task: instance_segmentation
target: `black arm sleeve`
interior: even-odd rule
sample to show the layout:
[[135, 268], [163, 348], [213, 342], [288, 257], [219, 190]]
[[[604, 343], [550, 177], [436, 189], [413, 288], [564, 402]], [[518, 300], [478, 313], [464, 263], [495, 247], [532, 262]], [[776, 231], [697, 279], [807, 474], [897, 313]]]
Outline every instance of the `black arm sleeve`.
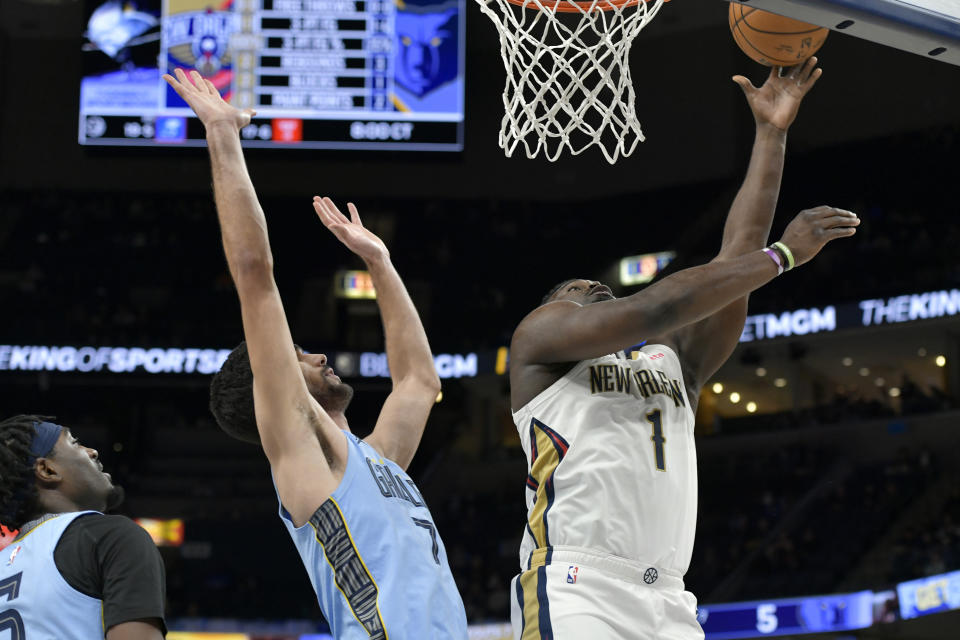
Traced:
[[149, 535], [133, 521], [123, 516], [91, 514], [76, 519], [64, 532], [55, 550], [54, 557], [57, 568], [68, 584], [79, 592], [103, 601], [104, 630], [121, 623], [140, 620], [158, 623], [162, 633], [166, 634], [164, 619], [165, 572], [163, 562], [158, 550]]

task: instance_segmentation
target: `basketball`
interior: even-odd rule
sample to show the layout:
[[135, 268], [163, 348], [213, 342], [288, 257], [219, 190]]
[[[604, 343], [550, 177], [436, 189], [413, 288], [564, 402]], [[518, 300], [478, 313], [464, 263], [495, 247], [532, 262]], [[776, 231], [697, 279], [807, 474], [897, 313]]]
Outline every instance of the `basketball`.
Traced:
[[753, 8], [731, 1], [729, 8], [729, 26], [737, 44], [750, 58], [766, 66], [791, 66], [801, 63], [819, 50], [829, 33], [829, 29]]

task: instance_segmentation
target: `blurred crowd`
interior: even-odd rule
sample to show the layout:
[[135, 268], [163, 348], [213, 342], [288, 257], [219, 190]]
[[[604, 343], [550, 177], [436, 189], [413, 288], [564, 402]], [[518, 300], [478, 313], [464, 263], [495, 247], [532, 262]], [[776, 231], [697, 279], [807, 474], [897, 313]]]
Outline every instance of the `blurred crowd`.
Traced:
[[831, 425], [858, 420], [920, 415], [945, 411], [958, 407], [958, 401], [933, 384], [925, 389], [919, 386], [905, 373], [900, 375], [900, 395], [895, 399], [884, 393], [876, 393], [866, 396], [853, 393], [837, 393], [826, 403], [807, 408], [798, 408], [788, 411], [721, 418], [717, 415], [713, 427], [715, 431], [727, 434], [776, 431]]
[[960, 569], [960, 487], [955, 487], [949, 499], [941, 510], [927, 522], [918, 522], [911, 525], [895, 542], [889, 562], [890, 566], [886, 577], [889, 582], [898, 582]]

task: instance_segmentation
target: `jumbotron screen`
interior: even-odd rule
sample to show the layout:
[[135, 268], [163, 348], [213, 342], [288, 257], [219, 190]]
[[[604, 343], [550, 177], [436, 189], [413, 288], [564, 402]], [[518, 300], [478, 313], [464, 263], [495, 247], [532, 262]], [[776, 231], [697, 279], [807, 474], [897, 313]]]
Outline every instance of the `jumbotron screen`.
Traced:
[[78, 142], [87, 145], [203, 145], [204, 129], [188, 107], [160, 76], [177, 68], [199, 70], [235, 107], [256, 109], [257, 114], [240, 135], [246, 146], [345, 149], [397, 149], [453, 151], [462, 150], [465, 0], [127, 0], [87, 0], [84, 38]]

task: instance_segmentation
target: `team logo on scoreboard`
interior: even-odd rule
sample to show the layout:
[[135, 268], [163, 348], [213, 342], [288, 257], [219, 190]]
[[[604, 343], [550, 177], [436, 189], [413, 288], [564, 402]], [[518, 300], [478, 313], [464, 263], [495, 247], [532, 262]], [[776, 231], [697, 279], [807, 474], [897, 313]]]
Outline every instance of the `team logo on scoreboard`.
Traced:
[[[230, 36], [236, 29], [235, 14], [229, 10], [233, 0], [220, 0], [220, 4], [215, 6], [208, 0], [168, 0], [167, 14], [163, 30], [163, 49], [166, 53], [166, 72], [171, 73], [177, 68], [195, 69], [215, 86], [228, 101], [232, 77], [232, 59], [228, 45]], [[187, 106], [169, 86], [166, 93], [168, 106]]]
[[456, 79], [459, 61], [457, 53], [459, 25], [459, 5], [452, 2], [433, 4], [437, 0], [408, 0], [400, 5], [396, 14], [396, 58], [395, 79], [397, 84], [419, 98]]

